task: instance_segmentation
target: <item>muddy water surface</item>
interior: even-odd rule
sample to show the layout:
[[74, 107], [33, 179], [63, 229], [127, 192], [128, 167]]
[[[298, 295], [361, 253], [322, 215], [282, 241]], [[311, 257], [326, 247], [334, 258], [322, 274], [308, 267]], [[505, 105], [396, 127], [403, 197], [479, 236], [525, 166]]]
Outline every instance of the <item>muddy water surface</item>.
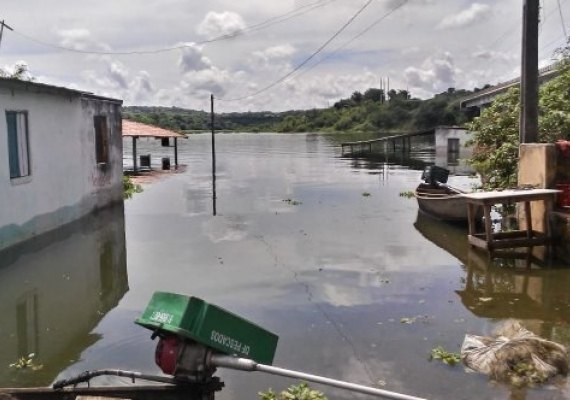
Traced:
[[[490, 383], [485, 377], [466, 373], [461, 366], [449, 367], [428, 359], [432, 348], [439, 346], [457, 353], [466, 333], [490, 334], [500, 321], [517, 317], [536, 334], [570, 345], [570, 270], [553, 267], [542, 269], [533, 264], [530, 270], [512, 260], [491, 262], [481, 253], [468, 249], [465, 231], [418, 216], [416, 201], [398, 196], [416, 187], [425, 159], [411, 163], [401, 158], [367, 160], [342, 158], [339, 147], [323, 135], [226, 134], [217, 136], [216, 216], [212, 215], [213, 207], [209, 135], [196, 135], [180, 143], [180, 162], [187, 165], [186, 171], [144, 186], [144, 192], [125, 202], [125, 210], [111, 211], [90, 218], [42, 244], [23, 248], [0, 260], [0, 385], [5, 386], [47, 385], [58, 377], [70, 376], [89, 369], [120, 368], [158, 374], [153, 357], [155, 343], [146, 330], [133, 324], [156, 289], [197, 296], [241, 315], [280, 335], [275, 361], [276, 365], [434, 399], [562, 399], [570, 396], [567, 382], [525, 392]], [[218, 399], [254, 399], [258, 390], [285, 388], [294, 381], [260, 374], [220, 371], [226, 386]], [[28, 352], [36, 352], [36, 363], [45, 365], [41, 371], [18, 372], [7, 366]], [[172, 158], [171, 149], [161, 147], [155, 142], [139, 143], [139, 151]], [[319, 386], [332, 399], [354, 399], [350, 393]], [[451, 177], [451, 184], [468, 188], [473, 182], [467, 177]], [[117, 379], [100, 378], [100, 383], [117, 384]]]

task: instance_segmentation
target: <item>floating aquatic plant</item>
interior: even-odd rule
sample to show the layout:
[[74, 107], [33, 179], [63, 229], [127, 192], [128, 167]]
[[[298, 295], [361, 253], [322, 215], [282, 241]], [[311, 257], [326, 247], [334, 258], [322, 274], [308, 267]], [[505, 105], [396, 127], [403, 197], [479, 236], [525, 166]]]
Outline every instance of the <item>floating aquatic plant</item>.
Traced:
[[302, 204], [302, 202], [300, 201], [288, 198], [283, 200], [282, 201], [294, 206]]
[[35, 353], [30, 353], [28, 356], [24, 356], [19, 358], [16, 362], [9, 365], [10, 368], [13, 368], [21, 370], [28, 369], [34, 371], [35, 371], [39, 370], [43, 368], [43, 365], [39, 364], [35, 364], [33, 360], [35, 356]]
[[431, 350], [430, 360], [440, 360], [445, 364], [453, 366], [461, 361], [460, 354], [456, 353], [449, 352], [445, 350], [440, 346], [439, 346]]
[[307, 383], [302, 382], [299, 384], [290, 386], [287, 390], [277, 393], [270, 389], [267, 391], [258, 393], [260, 399], [263, 400], [327, 400], [327, 397], [321, 392], [313, 389], [309, 387]]

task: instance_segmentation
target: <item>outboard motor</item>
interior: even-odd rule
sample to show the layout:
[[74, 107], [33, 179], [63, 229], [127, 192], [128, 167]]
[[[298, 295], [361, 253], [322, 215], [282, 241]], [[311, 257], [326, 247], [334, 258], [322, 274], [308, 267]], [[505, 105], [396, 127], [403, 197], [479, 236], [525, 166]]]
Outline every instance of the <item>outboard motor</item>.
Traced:
[[432, 186], [437, 186], [437, 183], [447, 183], [450, 171], [444, 168], [433, 165], [426, 167], [423, 172], [421, 178], [424, 182]]

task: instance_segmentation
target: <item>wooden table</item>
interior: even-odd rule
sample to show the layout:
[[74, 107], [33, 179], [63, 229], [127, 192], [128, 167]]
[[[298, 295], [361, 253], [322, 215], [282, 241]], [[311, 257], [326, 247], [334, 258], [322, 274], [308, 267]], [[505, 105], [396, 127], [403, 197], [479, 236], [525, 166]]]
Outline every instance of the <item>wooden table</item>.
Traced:
[[[550, 189], [522, 189], [520, 190], [510, 190], [487, 192], [480, 192], [465, 194], [468, 210], [469, 233], [468, 238], [470, 244], [491, 251], [495, 249], [521, 247], [526, 247], [549, 244], [552, 240], [548, 220], [545, 226], [545, 232], [533, 231], [530, 201], [544, 201], [546, 213], [550, 213], [555, 196], [561, 191]], [[506, 232], [493, 232], [492, 223], [490, 215], [491, 209], [494, 204], [520, 202], [524, 203], [524, 209], [527, 226], [526, 230], [518, 230]], [[477, 228], [476, 221], [477, 207], [483, 207], [485, 221], [485, 233], [476, 232]]]

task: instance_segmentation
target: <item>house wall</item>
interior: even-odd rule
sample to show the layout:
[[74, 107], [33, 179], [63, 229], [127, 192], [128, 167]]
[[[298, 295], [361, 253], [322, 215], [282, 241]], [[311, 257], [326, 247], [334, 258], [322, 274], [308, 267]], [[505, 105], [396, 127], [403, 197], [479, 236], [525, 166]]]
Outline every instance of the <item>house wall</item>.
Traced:
[[[529, 184], [541, 188], [554, 189], [557, 182], [564, 181], [569, 174], [570, 162], [556, 148], [554, 144], [544, 144], [533, 143], [529, 144], [521, 144], [519, 152], [519, 161], [518, 184], [522, 185]], [[555, 244], [554, 248], [559, 260], [569, 260], [570, 254], [570, 214], [563, 212], [554, 205], [554, 212], [552, 205], [548, 206], [541, 202], [531, 202], [533, 229], [544, 232], [546, 224], [550, 224]], [[523, 230], [527, 225], [523, 211], [519, 209], [519, 222]]]
[[[473, 172], [472, 168], [465, 161], [472, 156], [472, 147], [466, 147], [466, 143], [471, 137], [470, 131], [462, 128], [454, 127], [437, 127], [434, 134], [435, 138], [436, 165], [449, 169], [452, 174], [457, 175], [467, 175]], [[448, 153], [448, 139], [459, 139], [459, 152], [455, 154]]]
[[[120, 102], [82, 96], [78, 93], [64, 91], [52, 93], [40, 90], [32, 84], [28, 86], [5, 88], [0, 85], [0, 250], [66, 224], [89, 213], [94, 210], [122, 200], [122, 152]], [[27, 111], [28, 117], [30, 176], [12, 179], [9, 173], [6, 111]], [[104, 166], [96, 164], [95, 133], [93, 118], [95, 114], [107, 116], [109, 131], [109, 162]]]

